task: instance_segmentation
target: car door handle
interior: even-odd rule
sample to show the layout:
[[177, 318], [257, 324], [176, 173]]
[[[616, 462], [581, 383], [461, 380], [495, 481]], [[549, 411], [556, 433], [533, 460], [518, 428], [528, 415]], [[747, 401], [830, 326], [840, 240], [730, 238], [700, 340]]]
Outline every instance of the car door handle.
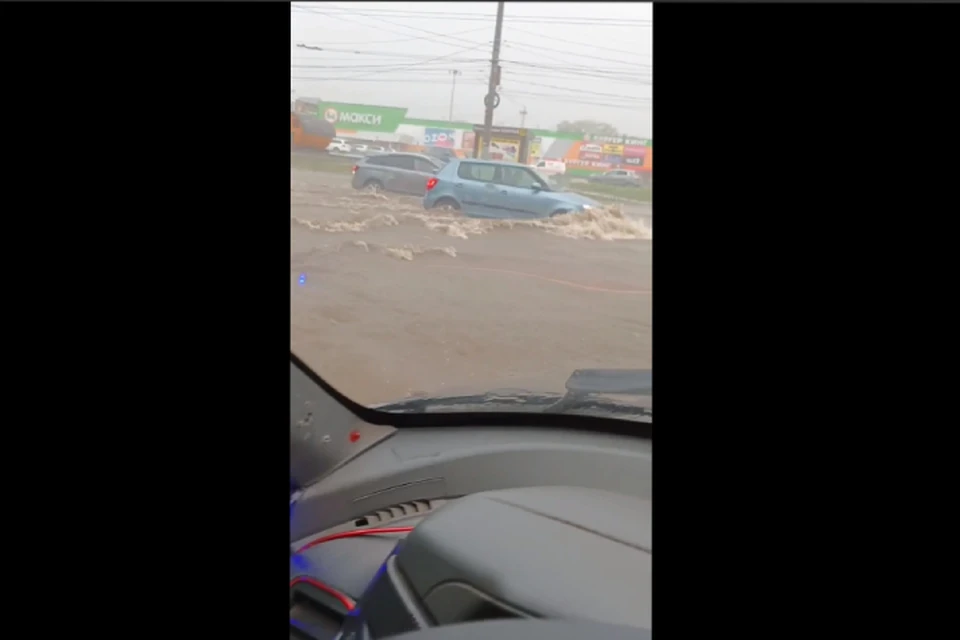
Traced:
[[461, 183], [455, 183], [454, 187], [457, 188], [463, 188], [463, 184]]
[[508, 192], [504, 190], [502, 191], [500, 191], [500, 193], [506, 195]]

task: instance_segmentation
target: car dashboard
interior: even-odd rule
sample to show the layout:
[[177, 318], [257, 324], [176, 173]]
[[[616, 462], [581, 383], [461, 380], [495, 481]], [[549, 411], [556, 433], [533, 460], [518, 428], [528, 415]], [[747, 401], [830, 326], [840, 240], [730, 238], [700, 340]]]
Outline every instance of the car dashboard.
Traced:
[[490, 637], [580, 638], [602, 634], [611, 638], [647, 636], [650, 628], [652, 542], [651, 537], [652, 440], [642, 437], [517, 425], [421, 428], [400, 428], [367, 422], [339, 407], [330, 394], [305, 386], [301, 375], [292, 373], [291, 467], [299, 488], [291, 495], [290, 636], [299, 640], [376, 640], [389, 637], [445, 640]]

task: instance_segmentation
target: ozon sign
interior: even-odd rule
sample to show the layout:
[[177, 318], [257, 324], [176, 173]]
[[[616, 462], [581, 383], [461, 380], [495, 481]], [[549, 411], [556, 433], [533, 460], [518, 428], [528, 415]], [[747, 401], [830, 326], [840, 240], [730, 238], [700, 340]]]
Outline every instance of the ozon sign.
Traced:
[[328, 122], [336, 124], [337, 123], [362, 124], [373, 126], [380, 126], [383, 120], [381, 115], [377, 115], [369, 113], [338, 111], [333, 108], [328, 108], [324, 113], [324, 117]]

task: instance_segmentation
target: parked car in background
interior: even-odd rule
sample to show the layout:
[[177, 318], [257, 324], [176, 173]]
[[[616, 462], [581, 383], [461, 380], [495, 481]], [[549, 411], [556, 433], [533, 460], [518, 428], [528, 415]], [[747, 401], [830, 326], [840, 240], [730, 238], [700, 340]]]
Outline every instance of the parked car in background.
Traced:
[[602, 174], [592, 175], [587, 178], [588, 182], [596, 184], [601, 184], [625, 186], [640, 186], [639, 176], [636, 172], [623, 170], [613, 170]]
[[341, 153], [350, 153], [352, 149], [351, 145], [341, 138], [333, 138], [327, 148], [328, 151], [333, 151]]
[[356, 153], [364, 154], [368, 152], [368, 145], [364, 144], [353, 144], [353, 152]]
[[352, 186], [356, 189], [367, 189], [377, 191], [387, 191], [422, 196], [425, 192], [428, 179], [434, 176], [440, 169], [440, 164], [425, 155], [409, 153], [389, 153], [367, 157], [359, 161], [353, 168]]
[[554, 189], [530, 167], [522, 164], [499, 161], [455, 159], [449, 162], [434, 176], [428, 178], [423, 203], [425, 208], [451, 208], [473, 217], [523, 219], [543, 218], [566, 213], [580, 212], [602, 206], [597, 202], [579, 194]]
[[388, 148], [381, 145], [374, 145], [369, 147], [369, 153], [388, 153], [392, 150]]

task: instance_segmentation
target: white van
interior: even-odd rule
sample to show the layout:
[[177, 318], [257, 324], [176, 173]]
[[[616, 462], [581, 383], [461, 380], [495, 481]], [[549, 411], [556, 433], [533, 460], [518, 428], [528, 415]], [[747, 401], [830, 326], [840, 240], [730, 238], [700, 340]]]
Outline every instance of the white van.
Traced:
[[559, 175], [564, 175], [566, 171], [565, 161], [545, 159], [539, 161], [534, 167], [537, 172], [547, 177]]

